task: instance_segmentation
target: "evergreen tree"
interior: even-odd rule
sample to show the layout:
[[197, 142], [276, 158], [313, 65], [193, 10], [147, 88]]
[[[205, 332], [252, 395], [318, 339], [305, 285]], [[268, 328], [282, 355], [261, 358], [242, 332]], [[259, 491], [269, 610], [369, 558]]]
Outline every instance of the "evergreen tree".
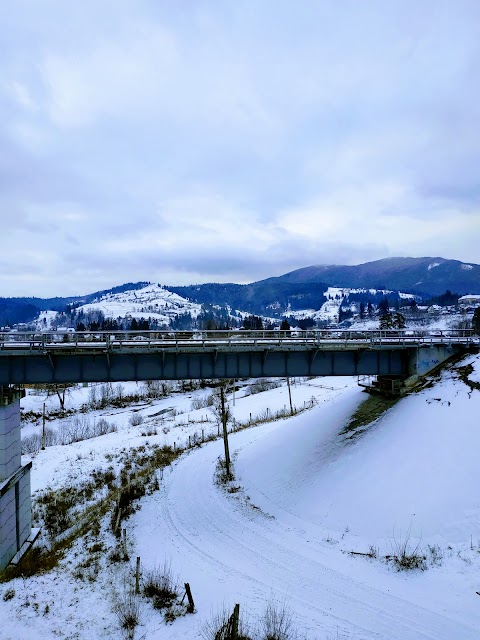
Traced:
[[246, 317], [243, 322], [243, 328], [247, 330], [262, 330], [263, 328], [263, 322], [261, 318], [257, 316], [253, 315]]
[[389, 313], [389, 305], [388, 300], [386, 296], [383, 298], [378, 305], [378, 309], [382, 312], [382, 315]]
[[361, 320], [362, 319], [365, 317], [365, 303], [362, 301], [360, 304], [359, 315]]
[[393, 326], [396, 328], [401, 330], [405, 328], [406, 324], [405, 317], [400, 313], [396, 312], [393, 317]]
[[370, 300], [369, 299], [367, 306], [367, 313], [369, 318], [371, 318], [373, 316], [373, 312], [374, 312], [373, 306]]
[[138, 329], [138, 323], [136, 319], [134, 318], [133, 318], [130, 325], [129, 330], [132, 331], [137, 331]]
[[394, 328], [393, 319], [392, 314], [388, 312], [387, 313], [383, 313], [381, 317], [380, 318], [380, 323], [379, 328], [382, 330], [389, 330], [393, 328]]
[[290, 325], [287, 319], [285, 318], [281, 321], [280, 330], [285, 331], [290, 330]]

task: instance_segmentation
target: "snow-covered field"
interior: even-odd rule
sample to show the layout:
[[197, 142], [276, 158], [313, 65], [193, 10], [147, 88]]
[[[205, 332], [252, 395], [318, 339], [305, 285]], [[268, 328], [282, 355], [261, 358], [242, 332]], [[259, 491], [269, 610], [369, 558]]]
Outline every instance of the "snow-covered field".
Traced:
[[[314, 405], [299, 415], [249, 428], [230, 435], [236, 480], [225, 487], [214, 484], [216, 465], [224, 444], [219, 439], [188, 451], [159, 476], [160, 489], [140, 500], [141, 508], [125, 522], [130, 558], [140, 556], [143, 571], [168, 561], [181, 583], [190, 583], [197, 613], [178, 618], [170, 625], [142, 598], [141, 623], [134, 638], [177, 640], [201, 638], [203, 626], [222, 605], [230, 611], [237, 601], [254, 622], [268, 602], [287, 603], [301, 638], [328, 640], [468, 640], [480, 637], [480, 536], [480, 468], [478, 464], [480, 392], [467, 386], [453, 366], [430, 385], [398, 402], [356, 439], [347, 439], [342, 430], [366, 396], [351, 378], [322, 378], [298, 381], [292, 388], [293, 403], [298, 407]], [[74, 578], [75, 567], [85, 558], [87, 543], [81, 538], [52, 573], [0, 585], [0, 640], [122, 638], [113, 607], [114, 594], [133, 582], [133, 565], [102, 563], [94, 581]], [[209, 390], [197, 390], [123, 408], [107, 408], [87, 415], [115, 422], [119, 431], [71, 445], [51, 447], [33, 456], [32, 487], [35, 497], [46, 488], [78, 483], [96, 468], [118, 467], [122, 451], [152, 443], [184, 445], [190, 436], [218, 432], [209, 408], [191, 410], [192, 399], [209, 394]], [[245, 397], [245, 388], [228, 395], [233, 414], [239, 422], [290, 406], [285, 380], [280, 387]], [[408, 546], [426, 557], [426, 570], [399, 571], [384, 558], [409, 538]], [[92, 389], [78, 387], [67, 398], [67, 410], [88, 402]], [[45, 398], [31, 395], [24, 400], [24, 411], [40, 412]], [[473, 364], [470, 380], [479, 380], [480, 358], [471, 354], [456, 367]], [[106, 516], [101, 533], [108, 548], [114, 544]], [[129, 423], [133, 412], [143, 415], [143, 423], [134, 427]], [[30, 421], [23, 430], [26, 437], [41, 427]], [[133, 393], [140, 385], [124, 383], [124, 393]], [[57, 397], [49, 397], [47, 409], [58, 407]], [[10, 587], [16, 591], [11, 600], [2, 598]], [[349, 552], [370, 553], [374, 557], [353, 555]], [[52, 429], [62, 421], [48, 422]]]

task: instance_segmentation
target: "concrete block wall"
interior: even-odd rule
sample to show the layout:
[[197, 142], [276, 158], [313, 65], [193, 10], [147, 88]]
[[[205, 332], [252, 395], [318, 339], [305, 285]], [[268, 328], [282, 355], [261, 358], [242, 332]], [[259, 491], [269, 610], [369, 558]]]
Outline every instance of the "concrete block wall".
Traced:
[[31, 534], [31, 494], [30, 473], [31, 463], [22, 467], [21, 462], [21, 443], [20, 402], [17, 395], [10, 398], [10, 402], [4, 396], [3, 402], [0, 406], [0, 571], [5, 568], [21, 548]]
[[12, 403], [4, 405], [0, 405], [0, 482], [4, 481], [19, 469], [21, 465], [21, 444], [20, 421], [20, 401], [15, 399]]
[[4, 569], [17, 552], [17, 537], [16, 512], [15, 487], [11, 487], [0, 499], [0, 570]]
[[18, 505], [19, 540], [20, 544], [21, 547], [31, 534], [32, 521], [31, 516], [31, 491], [30, 468], [19, 480], [18, 485], [19, 500]]

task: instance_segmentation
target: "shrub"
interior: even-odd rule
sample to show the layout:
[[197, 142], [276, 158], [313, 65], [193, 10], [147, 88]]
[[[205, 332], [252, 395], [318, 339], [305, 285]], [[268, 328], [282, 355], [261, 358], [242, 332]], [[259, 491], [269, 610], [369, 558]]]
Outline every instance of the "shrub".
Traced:
[[[201, 637], [205, 640], [230, 640], [231, 636], [231, 628], [230, 624], [231, 616], [231, 612], [224, 607], [211, 615], [210, 619], [206, 620], [200, 631]], [[254, 640], [254, 637], [251, 633], [248, 623], [242, 615], [240, 612], [237, 640]]]
[[135, 634], [135, 630], [140, 621], [140, 601], [131, 590], [127, 590], [119, 596], [115, 605], [114, 610], [125, 638], [129, 640], [133, 640]]
[[130, 418], [129, 422], [131, 426], [139, 426], [143, 421], [143, 417], [141, 414], [137, 413], [133, 413]]
[[387, 561], [391, 561], [398, 571], [414, 570], [417, 569], [424, 570], [427, 568], [426, 557], [421, 551], [420, 546], [420, 541], [416, 544], [411, 541], [411, 528], [410, 526], [402, 540], [397, 540], [394, 536], [393, 545], [392, 543], [393, 549], [392, 555], [386, 556]]
[[[45, 447], [60, 445], [66, 445], [104, 435], [117, 431], [117, 427], [114, 423], [110, 423], [102, 418], [97, 421], [91, 419], [86, 416], [76, 416], [66, 421], [61, 423], [57, 429], [47, 427], [45, 430]], [[22, 454], [32, 454], [36, 453], [41, 449], [42, 441], [42, 437], [41, 433], [36, 433], [26, 437], [22, 441]]]
[[270, 601], [267, 605], [262, 617], [260, 619], [258, 637], [259, 640], [293, 640], [296, 636], [293, 624], [293, 615], [291, 611], [284, 603], [280, 604]]
[[153, 599], [153, 606], [156, 610], [170, 607], [178, 599], [178, 588], [170, 565], [166, 561], [162, 567], [155, 567], [149, 571], [144, 572], [143, 587], [143, 591], [145, 596]]
[[4, 592], [3, 599], [4, 601], [8, 601], [14, 598], [15, 596], [15, 591], [13, 588], [9, 588]]
[[213, 394], [208, 394], [203, 396], [198, 396], [193, 399], [191, 403], [190, 410], [192, 411], [207, 408], [213, 406], [214, 398]]
[[428, 549], [430, 558], [430, 562], [432, 566], [441, 566], [443, 559], [444, 555], [442, 549], [437, 545], [428, 545]]
[[245, 395], [254, 395], [271, 389], [278, 388], [282, 384], [277, 380], [269, 380], [261, 378], [250, 384]]

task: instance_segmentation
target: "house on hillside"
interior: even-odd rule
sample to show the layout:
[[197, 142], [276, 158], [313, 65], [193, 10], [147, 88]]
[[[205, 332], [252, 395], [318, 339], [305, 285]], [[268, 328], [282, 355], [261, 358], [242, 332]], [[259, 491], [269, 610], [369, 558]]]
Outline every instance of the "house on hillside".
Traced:
[[458, 303], [460, 308], [464, 309], [468, 307], [476, 307], [480, 306], [480, 294], [468, 294], [460, 297]]

